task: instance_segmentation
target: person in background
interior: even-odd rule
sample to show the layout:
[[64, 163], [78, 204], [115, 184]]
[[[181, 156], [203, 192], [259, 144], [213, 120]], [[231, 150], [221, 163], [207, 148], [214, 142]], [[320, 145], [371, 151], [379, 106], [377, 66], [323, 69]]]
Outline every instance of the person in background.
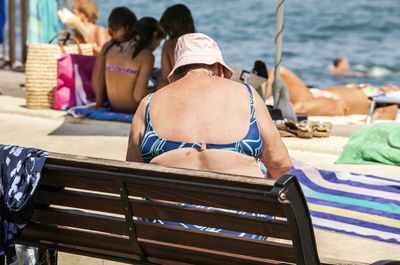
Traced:
[[200, 33], [184, 34], [178, 39], [175, 50], [176, 64], [167, 78], [171, 83], [142, 100], [132, 123], [127, 152], [127, 161], [132, 161], [150, 163], [173, 167], [194, 169], [257, 177], [270, 177], [276, 179], [289, 172], [291, 163], [286, 149], [262, 99], [251, 86], [230, 80], [233, 72], [225, 63], [217, 43], [207, 35]]
[[[161, 41], [165, 36], [164, 32], [156, 19], [149, 17], [145, 17], [136, 22], [132, 32], [127, 32], [124, 36], [126, 40], [122, 41], [111, 41], [104, 50], [104, 68], [96, 69], [93, 78], [95, 79], [104, 75], [104, 83], [96, 88], [101, 89], [96, 92], [96, 107], [103, 107], [105, 95], [107, 96], [112, 110], [117, 112], [134, 113], [143, 97], [148, 93], [148, 84], [154, 63], [154, 57], [153, 52], [159, 45]], [[132, 39], [126, 39], [131, 35]]]
[[106, 92], [105, 69], [106, 56], [106, 52], [114, 45], [130, 40], [134, 37], [134, 27], [137, 21], [137, 17], [129, 8], [125, 7], [115, 7], [111, 12], [108, 18], [108, 32], [111, 38], [111, 40], [106, 43], [96, 58], [96, 62], [93, 70], [92, 77], [92, 85], [94, 92], [96, 96], [96, 107], [99, 108], [103, 107], [104, 102], [108, 101]]
[[347, 75], [350, 68], [350, 66], [347, 58], [345, 57], [338, 57], [333, 60], [333, 66], [330, 70], [330, 74], [333, 75]]
[[[286, 84], [289, 90], [291, 103], [297, 113], [305, 113], [311, 116], [338, 116], [356, 114], [367, 114], [370, 104], [368, 97], [392, 91], [400, 90], [398, 86], [386, 86], [379, 88], [375, 88], [371, 86], [356, 85], [338, 86], [327, 87], [323, 89], [309, 89], [301, 79], [294, 73], [285, 67], [281, 67], [280, 76], [281, 80]], [[375, 117], [381, 119], [395, 119], [397, 114], [397, 105], [377, 108]], [[274, 79], [274, 69], [269, 73], [268, 86], [268, 98], [272, 97], [272, 83]]]
[[183, 35], [189, 33], [195, 33], [195, 27], [193, 19], [191, 12], [188, 7], [182, 4], [177, 4], [167, 8], [162, 15], [160, 19], [160, 23], [165, 32], [169, 38], [164, 42], [162, 50], [161, 61], [161, 66], [160, 75], [159, 79], [157, 83], [156, 89], [159, 89], [170, 83], [167, 78], [167, 77], [173, 68], [175, 63], [174, 51], [178, 38]]
[[83, 36], [78, 32], [76, 32], [77, 36], [81, 42], [88, 43], [93, 43], [94, 47], [94, 53], [97, 54], [100, 52], [103, 46], [110, 38], [110, 37], [105, 28], [101, 26], [95, 24], [98, 17], [99, 17], [97, 4], [91, 0], [73, 0], [72, 5], [73, 13], [81, 20], [84, 25], [88, 30], [89, 34], [87, 36]]
[[330, 69], [330, 75], [340, 77], [363, 77], [367, 76], [367, 72], [357, 71], [351, 70], [349, 61], [347, 57], [343, 56], [334, 59], [332, 67]]
[[115, 7], [111, 12], [108, 19], [108, 32], [111, 38], [111, 42], [122, 42], [127, 40], [132, 39], [134, 27], [137, 21], [137, 17], [129, 8], [125, 7]]
[[268, 72], [267, 68], [266, 63], [260, 60], [256, 60], [254, 63], [252, 71], [251, 71], [252, 73], [264, 78], [268, 79]]

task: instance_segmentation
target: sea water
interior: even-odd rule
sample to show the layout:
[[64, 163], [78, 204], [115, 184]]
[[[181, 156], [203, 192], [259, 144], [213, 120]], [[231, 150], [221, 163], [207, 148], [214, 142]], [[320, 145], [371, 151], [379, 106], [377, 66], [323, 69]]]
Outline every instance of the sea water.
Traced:
[[[284, 26], [282, 47], [283, 51], [282, 63], [300, 76], [308, 85], [320, 88], [333, 85], [343, 85], [349, 83], [369, 83], [379, 86], [387, 84], [395, 84], [400, 85], [400, 0], [285, 0], [284, 5]], [[138, 17], [151, 16], [158, 19], [167, 7], [177, 3], [183, 3], [191, 9], [194, 19], [197, 31], [208, 34], [217, 41], [221, 48], [226, 62], [230, 65], [251, 70], [254, 60], [264, 60], [270, 69], [274, 64], [274, 39], [276, 31], [276, 0], [188, 0], [184, 1], [168, 0], [120, 0], [116, 1], [98, 0], [100, 8], [100, 15], [98, 23], [106, 26], [108, 16], [113, 7], [120, 6], [128, 6]], [[333, 78], [328, 73], [328, 69], [336, 56], [347, 56], [353, 68], [368, 73], [368, 77], [358, 78]], [[155, 51], [157, 67], [160, 63], [161, 47]]]

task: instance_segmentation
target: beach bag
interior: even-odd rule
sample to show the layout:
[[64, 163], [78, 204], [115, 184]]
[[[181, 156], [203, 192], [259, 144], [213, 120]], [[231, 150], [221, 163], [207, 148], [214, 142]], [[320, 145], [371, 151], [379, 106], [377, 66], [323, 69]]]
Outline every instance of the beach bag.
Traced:
[[[25, 87], [26, 107], [34, 109], [48, 109], [53, 108], [54, 98], [54, 89], [57, 85], [57, 59], [64, 54], [70, 54], [93, 55], [93, 44], [80, 44], [78, 40], [65, 31], [55, 35], [47, 44], [31, 44], [29, 47], [27, 59], [25, 67]], [[71, 39], [75, 43], [66, 45]], [[53, 40], [57, 40], [57, 44], [52, 44]]]
[[71, 107], [86, 105], [95, 101], [95, 96], [92, 88], [91, 81], [92, 73], [96, 59], [96, 56], [73, 54], [65, 54], [57, 59], [57, 85], [54, 90], [54, 109], [61, 110], [65, 110]]

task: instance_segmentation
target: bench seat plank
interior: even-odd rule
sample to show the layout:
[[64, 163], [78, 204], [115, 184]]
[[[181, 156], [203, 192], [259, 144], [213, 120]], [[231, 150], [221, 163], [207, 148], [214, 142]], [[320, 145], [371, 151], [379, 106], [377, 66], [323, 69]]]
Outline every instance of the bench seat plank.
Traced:
[[[133, 264], [144, 264], [139, 261], [139, 257], [133, 254], [129, 246], [129, 239], [122, 237], [109, 236], [102, 234], [95, 234], [91, 235], [86, 232], [59, 227], [52, 227], [34, 224], [24, 230], [24, 242], [34, 246], [40, 246], [67, 252], [108, 259]], [[227, 264], [250, 265], [257, 265], [282, 264], [282, 262], [276, 261], [269, 259], [262, 259], [244, 255], [235, 255], [231, 253], [214, 251], [206, 249], [202, 249], [186, 246], [182, 246], [149, 240], [139, 239], [144, 250], [147, 255], [161, 259], [172, 260], [184, 262], [191, 264], [207, 264], [214, 265]]]
[[[291, 245], [243, 238], [221, 234], [211, 233], [166, 225], [163, 225], [140, 221], [135, 221], [137, 232], [139, 238], [202, 248], [208, 247], [208, 248], [219, 251], [229, 251], [236, 254], [246, 255], [262, 258], [270, 258], [280, 260], [284, 260], [295, 261], [295, 254]], [[37, 210], [33, 217], [33, 221], [41, 221], [43, 225], [47, 223], [72, 228], [84, 229], [99, 232], [128, 236], [128, 229], [123, 218], [112, 217], [72, 210], [49, 209], [47, 210]]]

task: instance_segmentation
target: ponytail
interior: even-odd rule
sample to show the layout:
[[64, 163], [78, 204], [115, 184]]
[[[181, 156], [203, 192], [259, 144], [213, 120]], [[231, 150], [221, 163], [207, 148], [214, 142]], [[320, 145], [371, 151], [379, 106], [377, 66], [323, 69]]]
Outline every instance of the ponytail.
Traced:
[[165, 34], [163, 30], [157, 20], [151, 17], [144, 17], [138, 21], [135, 25], [133, 31], [133, 38], [136, 42], [136, 46], [132, 55], [132, 58], [134, 58], [144, 49], [150, 45], [153, 38], [153, 34], [156, 32], [159, 39], [165, 38]]

